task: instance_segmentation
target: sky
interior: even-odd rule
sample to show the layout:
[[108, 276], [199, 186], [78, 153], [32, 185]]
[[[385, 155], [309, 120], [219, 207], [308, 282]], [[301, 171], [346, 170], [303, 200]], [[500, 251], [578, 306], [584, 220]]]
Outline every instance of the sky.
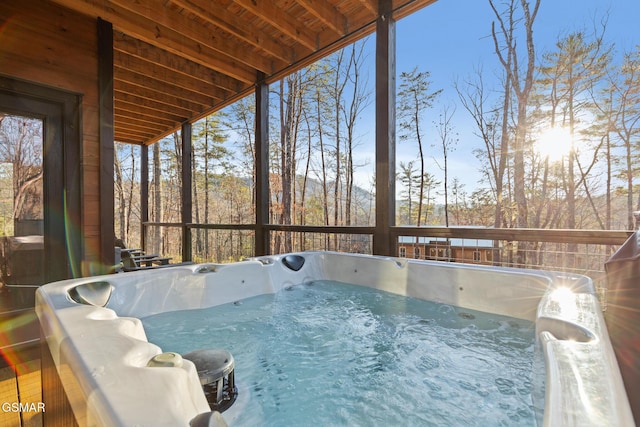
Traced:
[[[482, 68], [489, 84], [492, 76], [500, 75], [501, 69], [493, 49], [493, 42], [490, 36], [493, 13], [487, 0], [439, 0], [433, 4], [397, 22], [396, 30], [397, 42], [397, 72], [409, 71], [416, 67], [430, 72], [433, 89], [443, 89], [439, 104], [434, 107], [433, 116], [427, 119], [430, 123], [437, 118], [438, 113], [444, 106], [455, 107], [453, 125], [460, 138], [455, 149], [449, 156], [450, 181], [456, 177], [465, 185], [465, 190], [469, 195], [478, 186], [480, 162], [472, 153], [474, 149], [483, 147], [482, 141], [473, 135], [470, 116], [459, 103], [453, 84], [455, 80], [462, 81], [472, 76], [477, 68]], [[574, 31], [583, 30], [588, 33], [608, 14], [605, 38], [616, 45], [617, 54], [633, 49], [635, 45], [640, 44], [640, 31], [637, 24], [640, 20], [640, 0], [542, 0], [534, 26], [534, 40], [538, 57], [545, 51], [552, 49], [557, 39]], [[369, 141], [374, 140], [373, 107], [363, 115], [364, 128], [363, 145], [359, 151], [360, 161], [368, 164], [358, 173], [357, 181], [363, 188], [368, 188], [369, 176], [373, 170], [373, 146]], [[417, 152], [415, 144], [397, 140], [397, 163], [416, 160]], [[436, 177], [443, 174], [434, 159], [441, 147], [430, 148], [434, 154], [428, 161], [428, 167]], [[370, 85], [374, 83], [374, 72], [371, 64]], [[369, 41], [372, 50], [375, 43], [373, 37]], [[495, 4], [500, 5], [504, 0], [497, 0]], [[370, 59], [373, 64], [373, 51]]]

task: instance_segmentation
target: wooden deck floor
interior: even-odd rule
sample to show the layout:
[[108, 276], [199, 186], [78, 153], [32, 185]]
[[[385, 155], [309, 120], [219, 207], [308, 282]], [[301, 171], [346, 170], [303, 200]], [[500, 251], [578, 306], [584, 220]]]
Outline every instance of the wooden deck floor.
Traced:
[[[41, 361], [36, 359], [28, 362], [22, 363], [13, 367], [0, 368], [0, 426], [7, 427], [41, 427], [43, 424], [42, 401]], [[16, 404], [23, 404], [22, 409]]]

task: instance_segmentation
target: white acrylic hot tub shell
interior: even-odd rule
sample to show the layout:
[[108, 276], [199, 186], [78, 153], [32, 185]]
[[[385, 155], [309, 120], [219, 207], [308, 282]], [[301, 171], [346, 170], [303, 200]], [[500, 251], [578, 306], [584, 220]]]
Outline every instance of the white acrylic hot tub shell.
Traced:
[[[275, 292], [287, 286], [318, 279], [336, 280], [375, 288], [403, 295], [534, 321], [545, 352], [546, 367], [545, 426], [634, 426], [633, 420], [618, 368], [591, 280], [587, 277], [546, 272], [324, 252], [300, 253], [307, 261], [297, 273], [285, 267], [281, 261], [284, 256], [264, 257], [232, 264], [200, 264], [57, 282], [40, 288], [37, 294], [36, 310], [52, 356], [76, 417], [82, 425], [117, 426], [186, 426], [196, 415], [210, 411], [193, 366], [188, 360], [179, 368], [146, 367], [147, 362], [155, 355], [172, 349], [162, 349], [148, 342], [139, 318], [166, 311], [203, 308], [235, 301], [255, 295]], [[110, 284], [112, 292], [106, 307], [78, 304], [69, 297], [69, 290], [79, 285], [103, 280]], [[237, 403], [222, 415], [232, 425]], [[553, 293], [556, 288], [570, 288], [572, 292]]]

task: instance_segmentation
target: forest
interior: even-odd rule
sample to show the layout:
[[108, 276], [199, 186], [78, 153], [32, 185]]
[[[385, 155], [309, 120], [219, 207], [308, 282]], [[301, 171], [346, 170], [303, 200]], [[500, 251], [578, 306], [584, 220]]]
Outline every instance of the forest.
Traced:
[[[488, 67], [471, 71], [452, 85], [457, 101], [454, 106], [441, 102], [445, 90], [432, 82], [429, 69], [397, 69], [396, 116], [397, 147], [414, 152], [413, 159], [396, 163], [396, 224], [415, 226], [477, 226], [501, 228], [596, 229], [606, 230], [635, 228], [633, 212], [640, 209], [637, 162], [640, 150], [640, 47], [621, 53], [607, 37], [606, 16], [592, 25], [592, 29], [569, 32], [558, 38], [552, 50], [538, 51], [533, 31], [541, 1], [512, 0], [505, 2], [487, 1], [494, 14], [487, 26], [494, 54], [489, 60], [500, 70], [497, 84]], [[375, 198], [373, 145], [371, 40], [374, 34], [270, 85], [270, 224], [346, 226], [372, 226], [375, 219]], [[254, 101], [252, 95], [192, 124], [193, 222], [201, 224], [250, 224], [255, 222], [254, 195]], [[149, 221], [153, 223], [180, 223], [182, 152], [178, 132], [149, 147]], [[116, 143], [115, 184], [116, 235], [136, 244], [140, 239], [139, 147]], [[221, 231], [194, 230], [193, 242], [200, 257], [224, 260], [249, 251], [252, 234], [241, 230]], [[450, 157], [462, 144], [454, 117], [465, 116], [472, 124], [475, 150], [466, 154], [475, 157], [483, 178], [472, 189], [451, 172]], [[151, 227], [148, 238], [160, 253], [179, 254], [179, 228]], [[273, 253], [300, 249], [294, 233], [273, 233]], [[338, 242], [327, 239], [327, 249], [338, 249]], [[436, 169], [427, 165], [428, 161], [436, 161]]]
[[[640, 46], [622, 52], [607, 35], [607, 16], [601, 16], [583, 30], [564, 32], [548, 50], [538, 49], [533, 31], [541, 0], [486, 0], [494, 15], [486, 30], [493, 54], [482, 67], [467, 71], [445, 88], [432, 82], [430, 71], [416, 66], [396, 70], [396, 150], [410, 153], [396, 163], [396, 225], [411, 226], [629, 230], [635, 229], [634, 211], [640, 210], [638, 158], [640, 154]], [[315, 226], [372, 226], [375, 222], [373, 44], [374, 34], [270, 85], [269, 158], [270, 223]], [[250, 96], [192, 124], [193, 224], [233, 225], [255, 223], [254, 97]], [[41, 219], [41, 121], [0, 113], [0, 228], [3, 235], [11, 235], [16, 221]], [[149, 147], [149, 222], [172, 224], [181, 223], [181, 146], [179, 133], [173, 133]], [[140, 147], [115, 142], [115, 235], [135, 246], [140, 242]], [[252, 254], [252, 231], [229, 227], [224, 230], [194, 229], [193, 243], [198, 259], [228, 260]], [[305, 234], [272, 232], [272, 253], [313, 248], [366, 251], [367, 236]], [[167, 225], [149, 227], [147, 238], [152, 251], [175, 256], [181, 253], [180, 229]], [[464, 155], [474, 159], [482, 178], [472, 186], [451, 167], [453, 154], [460, 156], [464, 146]], [[458, 128], [463, 120], [472, 128], [471, 136]]]

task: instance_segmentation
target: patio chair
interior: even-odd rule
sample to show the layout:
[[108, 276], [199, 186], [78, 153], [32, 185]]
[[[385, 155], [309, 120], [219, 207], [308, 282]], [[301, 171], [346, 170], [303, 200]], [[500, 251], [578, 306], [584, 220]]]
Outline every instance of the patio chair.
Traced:
[[163, 257], [157, 254], [146, 254], [141, 248], [127, 248], [126, 245], [122, 239], [116, 239], [116, 245], [115, 249], [116, 253], [116, 271], [134, 271], [160, 267], [170, 265], [171, 257]]

